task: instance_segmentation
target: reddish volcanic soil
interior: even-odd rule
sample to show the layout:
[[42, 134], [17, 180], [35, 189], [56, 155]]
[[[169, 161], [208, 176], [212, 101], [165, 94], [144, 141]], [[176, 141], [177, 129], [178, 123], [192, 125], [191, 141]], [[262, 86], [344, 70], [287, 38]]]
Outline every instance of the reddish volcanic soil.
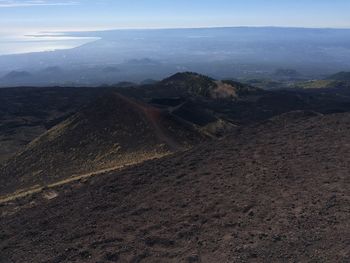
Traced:
[[168, 147], [169, 147], [171, 151], [175, 152], [184, 149], [181, 145], [168, 135], [167, 135], [165, 130], [164, 129], [161, 125], [162, 121], [162, 111], [159, 109], [145, 104], [141, 102], [135, 102], [134, 100], [124, 96], [116, 93], [117, 96], [121, 99], [128, 102], [129, 104], [133, 106], [133, 109], [137, 109], [143, 113], [145, 117], [152, 126], [154, 132], [158, 138], [160, 140], [166, 143]]

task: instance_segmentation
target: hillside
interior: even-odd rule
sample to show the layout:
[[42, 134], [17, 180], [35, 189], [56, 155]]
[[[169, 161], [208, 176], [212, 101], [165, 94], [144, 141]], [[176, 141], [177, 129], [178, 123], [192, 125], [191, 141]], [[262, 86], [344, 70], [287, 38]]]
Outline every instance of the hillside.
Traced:
[[199, 142], [205, 138], [192, 126], [169, 114], [151, 106], [127, 98], [116, 93], [111, 93], [98, 99], [64, 121], [60, 123], [33, 141], [22, 151], [17, 154], [0, 168], [0, 180], [1, 184], [0, 193], [8, 193], [20, 189], [56, 182], [70, 177], [113, 168], [136, 163], [186, 149]]
[[86, 180], [44, 190], [32, 196], [1, 205], [0, 235], [1, 262], [219, 262], [346, 262], [350, 260], [349, 248], [350, 194], [349, 165], [350, 151], [350, 113], [334, 114], [325, 116], [311, 112], [300, 111], [283, 115], [255, 125], [244, 127], [222, 140], [209, 142], [191, 150], [140, 164], [118, 172], [111, 172]]
[[106, 88], [65, 88], [61, 87], [39, 88], [24, 87], [22, 88], [0, 88], [0, 166], [14, 154], [26, 145], [46, 131], [78, 111], [82, 107], [97, 97], [111, 90]]
[[124, 95], [148, 103], [190, 123], [197, 125], [202, 129], [219, 136], [223, 135], [237, 125], [244, 125], [264, 120], [289, 111], [298, 110], [311, 110], [327, 114], [329, 113], [350, 111], [350, 90], [347, 82], [323, 80], [298, 83], [298, 89], [278, 90], [268, 91], [257, 88], [253, 86], [230, 80], [219, 81], [196, 73], [185, 72], [176, 74], [159, 82], [136, 86], [130, 83], [120, 83], [109, 87], [87, 88], [67, 88], [61, 87], [33, 88], [25, 87], [0, 89], [0, 166], [7, 160], [31, 141], [77, 112], [82, 107], [97, 97], [115, 90]]
[[[141, 86], [137, 91], [135, 96], [139, 96], [157, 98], [182, 97], [196, 97], [206, 99], [236, 99], [239, 95], [248, 94], [252, 91], [252, 87], [244, 84], [232, 81], [218, 81], [207, 76], [192, 72], [180, 72], [162, 80], [162, 81], [148, 85]], [[258, 90], [256, 87], [254, 90]]]
[[340, 81], [350, 81], [350, 72], [340, 72], [338, 73], [337, 73], [328, 77], [328, 79]]
[[295, 88], [306, 89], [304, 90], [311, 89], [325, 89], [323, 90], [330, 89], [336, 90], [339, 89], [349, 89], [350, 85], [349, 81], [345, 81], [332, 79], [327, 79], [325, 80], [314, 80], [302, 82], [297, 82], [294, 86]]
[[189, 94], [202, 96], [206, 97], [210, 97], [212, 91], [217, 88], [214, 79], [210, 78], [206, 76], [195, 73], [189, 72], [185, 72], [183, 73], [178, 73], [174, 75], [167, 78], [160, 82], [160, 84], [163, 88], [168, 90], [177, 92], [184, 95]]

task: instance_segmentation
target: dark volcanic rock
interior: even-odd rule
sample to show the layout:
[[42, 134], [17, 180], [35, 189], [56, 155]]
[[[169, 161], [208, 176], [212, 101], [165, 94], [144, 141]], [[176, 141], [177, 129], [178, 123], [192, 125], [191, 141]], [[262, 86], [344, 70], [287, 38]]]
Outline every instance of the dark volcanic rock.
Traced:
[[299, 118], [284, 115], [289, 121], [274, 121], [243, 128], [225, 139], [203, 144], [197, 148], [160, 159], [146, 162], [119, 172], [114, 172], [92, 178], [88, 181], [71, 183], [54, 189], [58, 195], [54, 200], [43, 199], [41, 193], [2, 206], [0, 224], [1, 234], [0, 249], [2, 262], [54, 262], [61, 253], [64, 262], [103, 262], [117, 259], [121, 262], [348, 262], [350, 258], [349, 250], [350, 230], [350, 182], [349, 178], [350, 164], [350, 114], [340, 114]]

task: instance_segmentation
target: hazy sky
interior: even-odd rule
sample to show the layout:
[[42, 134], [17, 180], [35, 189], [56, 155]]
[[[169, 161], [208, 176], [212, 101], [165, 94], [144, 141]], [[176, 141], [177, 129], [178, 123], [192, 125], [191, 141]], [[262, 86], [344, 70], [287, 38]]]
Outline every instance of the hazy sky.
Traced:
[[333, 27], [350, 28], [350, 0], [0, 0], [0, 32], [22, 30], [68, 30], [118, 28], [190, 27], [221, 26], [286, 26], [309, 27]]

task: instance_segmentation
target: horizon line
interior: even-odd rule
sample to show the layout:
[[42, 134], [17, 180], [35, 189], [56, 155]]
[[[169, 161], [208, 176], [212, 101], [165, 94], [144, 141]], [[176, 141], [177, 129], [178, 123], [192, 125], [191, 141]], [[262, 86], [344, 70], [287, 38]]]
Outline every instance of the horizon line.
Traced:
[[276, 29], [313, 29], [318, 30], [316, 29], [323, 30], [350, 30], [350, 26], [348, 27], [315, 27], [309, 26], [311, 27], [303, 26], [285, 26], [257, 25], [250, 25], [246, 26], [206, 26], [184, 27], [122, 27], [104, 28], [96, 29], [98, 28], [87, 29], [87, 28], [67, 30], [65, 29], [58, 29], [50, 30], [38, 31], [38, 33], [50, 33], [54, 32], [59, 33], [68, 33], [91, 32], [104, 32], [111, 31], [144, 30], [174, 30], [181, 29], [185, 30], [194, 29], [221, 29], [240, 28], [244, 29], [245, 28], [254, 28], [261, 29], [265, 28]]

